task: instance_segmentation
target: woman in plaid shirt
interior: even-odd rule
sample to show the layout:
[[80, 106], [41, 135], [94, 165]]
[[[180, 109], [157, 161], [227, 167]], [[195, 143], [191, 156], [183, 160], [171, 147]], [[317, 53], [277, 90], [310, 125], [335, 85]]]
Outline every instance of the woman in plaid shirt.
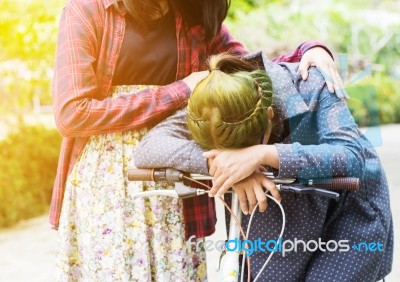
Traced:
[[[206, 276], [204, 252], [195, 253], [185, 248], [185, 237], [194, 234], [199, 237], [211, 234], [214, 230], [215, 219], [214, 202], [206, 197], [189, 200], [184, 203], [156, 197], [149, 199], [133, 199], [131, 193], [154, 188], [152, 183], [127, 183], [126, 169], [133, 166], [133, 155], [136, 145], [149, 128], [185, 105], [192, 89], [206, 74], [206, 59], [211, 55], [224, 52], [242, 55], [247, 53], [242, 44], [234, 40], [222, 24], [229, 6], [227, 0], [182, 0], [178, 1], [156, 0], [149, 1], [129, 0], [69, 0], [64, 8], [60, 21], [53, 89], [55, 118], [63, 139], [50, 212], [50, 224], [59, 231], [59, 249], [57, 263], [57, 280], [62, 281], [126, 281], [130, 280], [151, 281], [203, 281]], [[331, 56], [322, 48], [310, 48], [322, 46], [314, 42], [306, 42], [293, 52], [279, 57], [278, 61], [299, 61], [304, 54], [303, 69], [315, 63], [330, 72], [336, 73]]]

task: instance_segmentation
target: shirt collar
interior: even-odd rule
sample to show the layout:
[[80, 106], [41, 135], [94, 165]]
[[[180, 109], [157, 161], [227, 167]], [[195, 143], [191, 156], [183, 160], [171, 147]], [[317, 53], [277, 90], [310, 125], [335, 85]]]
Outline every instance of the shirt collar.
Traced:
[[283, 64], [279, 64], [271, 62], [263, 51], [262, 51], [245, 56], [245, 58], [258, 64], [259, 67], [266, 70], [271, 79], [273, 87], [273, 98], [276, 108], [279, 109], [279, 120], [286, 120], [310, 111], [310, 110], [300, 94], [296, 86], [293, 82], [296, 81], [295, 74]]
[[[102, 0], [102, 2], [104, 6], [105, 9], [107, 9], [112, 5], [114, 4], [115, 0]], [[117, 2], [121, 2], [123, 0], [117, 0]]]

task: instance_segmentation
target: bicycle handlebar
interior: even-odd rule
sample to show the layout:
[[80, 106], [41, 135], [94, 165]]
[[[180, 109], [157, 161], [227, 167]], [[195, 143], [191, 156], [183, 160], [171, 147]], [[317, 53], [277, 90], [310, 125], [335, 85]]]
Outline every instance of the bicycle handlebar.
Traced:
[[[276, 178], [270, 171], [262, 173], [270, 180], [274, 182], [280, 191], [285, 191], [303, 194], [314, 194], [335, 199], [339, 199], [339, 193], [328, 190], [345, 191], [355, 191], [359, 189], [359, 178], [350, 177], [318, 178], [314, 179]], [[163, 190], [175, 197], [182, 198], [203, 194], [207, 191], [201, 189], [189, 187], [182, 183], [185, 179], [204, 180], [212, 180], [212, 177], [198, 174], [190, 174], [171, 168], [154, 168], [150, 169], [128, 169], [128, 181], [166, 181], [170, 186], [175, 184], [175, 194], [167, 190]], [[238, 252], [231, 252], [226, 254], [224, 265], [221, 273], [225, 280], [228, 277], [237, 282], [239, 271]], [[236, 193], [232, 195], [232, 206], [237, 209], [233, 211], [235, 216], [240, 218], [241, 214]], [[229, 238], [235, 238], [239, 237], [238, 227], [230, 225]], [[283, 222], [286, 222], [282, 206], [280, 206], [283, 214]], [[273, 253], [272, 253], [262, 268], [266, 266]], [[280, 236], [282, 236], [284, 228], [284, 223]], [[274, 200], [273, 198], [268, 195], [267, 196]], [[233, 217], [231, 214], [231, 223]], [[151, 193], [156, 191], [148, 191]]]
[[310, 180], [306, 180], [300, 179], [297, 180], [297, 183], [305, 185], [309, 187], [315, 186], [326, 189], [343, 191], [344, 190], [351, 191], [355, 191], [359, 189], [359, 178], [351, 177], [335, 177], [331, 178], [318, 178]]
[[174, 184], [175, 182], [182, 181], [183, 179], [184, 173], [178, 170], [170, 168], [153, 168], [151, 169], [129, 169], [128, 172], [128, 180], [131, 181], [154, 181], [156, 182], [161, 181], [165, 181], [169, 184]]
[[[279, 191], [293, 192], [299, 194], [309, 194], [322, 196], [338, 200], [340, 195], [336, 191], [355, 191], [359, 189], [359, 179], [352, 177], [340, 177], [326, 178], [306, 179], [284, 178], [275, 178], [272, 172], [263, 172], [265, 176], [276, 184]], [[197, 180], [211, 180], [213, 177], [196, 174], [185, 174], [184, 172], [170, 168], [154, 168], [150, 169], [132, 169], [128, 170], [128, 181], [165, 181], [170, 185], [181, 182], [189, 178]], [[175, 188], [177, 194], [176, 197], [181, 198], [192, 197], [206, 193], [207, 190], [189, 187], [181, 185]]]
[[[276, 184], [293, 184], [292, 187], [297, 187], [296, 184], [307, 187], [316, 187], [325, 189], [342, 191], [344, 190], [351, 191], [355, 191], [359, 189], [359, 179], [354, 177], [341, 177], [325, 178], [305, 179], [283, 178], [275, 178], [271, 172], [265, 172], [264, 175]], [[197, 180], [211, 180], [213, 177], [196, 174], [185, 174], [184, 172], [170, 168], [154, 168], [150, 169], [128, 169], [128, 181], [165, 181], [171, 184], [183, 180], [185, 175]]]

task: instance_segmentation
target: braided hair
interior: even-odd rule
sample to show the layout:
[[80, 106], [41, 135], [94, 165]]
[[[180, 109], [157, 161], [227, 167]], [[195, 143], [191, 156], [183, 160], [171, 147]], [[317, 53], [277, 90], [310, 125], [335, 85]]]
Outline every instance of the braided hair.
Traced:
[[222, 149], [247, 147], [258, 143], [260, 139], [269, 128], [270, 124], [267, 118], [268, 107], [272, 105], [272, 83], [267, 73], [256, 66], [233, 55], [225, 54], [211, 56], [209, 62], [210, 74], [195, 87], [188, 103], [187, 123], [193, 139], [205, 149], [217, 148]]

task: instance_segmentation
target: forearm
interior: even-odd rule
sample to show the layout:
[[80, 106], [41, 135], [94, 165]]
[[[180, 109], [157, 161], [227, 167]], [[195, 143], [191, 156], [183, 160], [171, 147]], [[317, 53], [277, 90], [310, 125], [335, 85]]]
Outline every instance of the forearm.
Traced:
[[55, 99], [55, 113], [56, 123], [60, 131], [64, 136], [71, 137], [76, 137], [89, 136], [95, 134], [102, 134], [114, 132], [131, 130], [153, 125], [170, 115], [176, 110], [183, 107], [190, 92], [190, 90], [185, 83], [179, 81], [155, 90], [144, 90], [136, 94], [121, 96], [114, 99], [108, 98], [101, 100], [85, 97], [92, 95], [84, 89], [80, 90], [76, 89], [76, 93], [67, 94], [56, 92]]
[[141, 168], [153, 168], [170, 167], [190, 173], [208, 174], [206, 159], [202, 157], [201, 153], [204, 152], [193, 142], [180, 140], [173, 138], [169, 138], [161, 135], [159, 136], [150, 136], [142, 140], [136, 150], [134, 157], [136, 167]]
[[363, 166], [362, 155], [354, 149], [347, 148], [343, 146], [338, 146], [326, 144], [314, 145], [302, 145], [298, 143], [292, 144], [257, 145], [260, 158], [259, 164], [269, 166], [278, 170], [278, 177], [285, 178], [320, 178], [338, 176], [345, 176], [362, 177], [363, 173]]
[[94, 23], [99, 15], [85, 5], [79, 6], [70, 1], [64, 10], [60, 20], [59, 33], [56, 52], [55, 73], [53, 84], [54, 105], [56, 124], [63, 135], [69, 137], [81, 137], [99, 134], [137, 129], [146, 126], [155, 124], [185, 105], [191, 91], [189, 87], [183, 82], [179, 81], [157, 89], [149, 89], [111, 99], [108, 94], [111, 83], [111, 75], [113, 68], [110, 57], [117, 54], [104, 52], [100, 54], [98, 50], [101, 46], [97, 34], [103, 30]]
[[362, 154], [353, 149], [339, 145], [320, 144], [318, 145], [302, 145], [298, 143], [291, 144], [275, 144], [276, 149], [279, 161], [279, 167], [274, 167], [279, 169], [278, 177], [287, 178], [328, 178], [336, 176], [345, 176], [362, 177], [363, 175], [364, 164]]
[[190, 134], [186, 125], [186, 109], [178, 111], [164, 121], [159, 124], [149, 131], [139, 144], [135, 152], [134, 158], [136, 166], [142, 168], [165, 167], [171, 167], [188, 172], [193, 173], [208, 174], [208, 169], [206, 160], [202, 155], [203, 151], [200, 146], [190, 139]]

